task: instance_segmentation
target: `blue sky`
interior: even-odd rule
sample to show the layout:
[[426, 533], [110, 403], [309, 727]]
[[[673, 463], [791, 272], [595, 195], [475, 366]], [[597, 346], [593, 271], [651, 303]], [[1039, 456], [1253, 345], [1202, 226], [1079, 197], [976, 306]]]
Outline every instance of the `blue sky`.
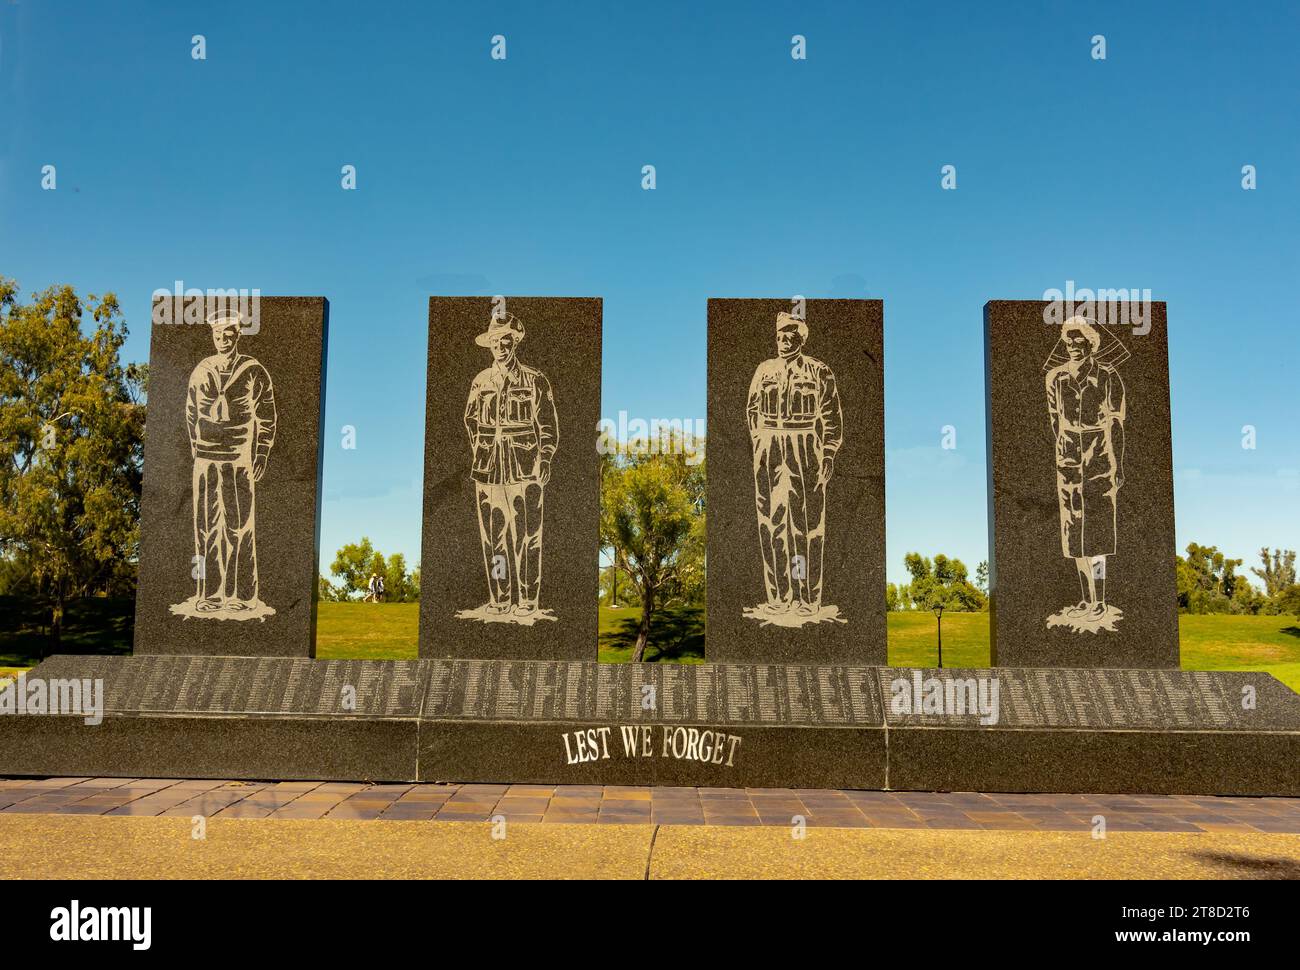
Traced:
[[[382, 549], [418, 559], [427, 298], [431, 293], [603, 296], [605, 415], [702, 419], [705, 411], [705, 310], [708, 296], [869, 296], [885, 299], [889, 578], [902, 579], [905, 551], [946, 552], [974, 564], [987, 556], [981, 308], [988, 298], [1037, 299], [1051, 286], [1144, 287], [1169, 304], [1178, 543], [1207, 542], [1252, 561], [1260, 544], [1300, 547], [1300, 423], [1296, 422], [1296, 310], [1290, 297], [1300, 270], [1300, 74], [1294, 49], [1300, 18], [1295, 3], [861, 3], [110, 4], [10, 1], [0, 4], [0, 269], [30, 291], [58, 282], [118, 294], [132, 329], [127, 356], [147, 359], [149, 294], [158, 286], [257, 287], [266, 295], [325, 295], [332, 301], [321, 557], [365, 533]], [[57, 165], [58, 189], [41, 191], [41, 166]], [[958, 190], [940, 190], [940, 168], [957, 166]], [[357, 166], [358, 190], [340, 189], [342, 165]], [[792, 34], [807, 37], [807, 60], [791, 60]], [[490, 59], [492, 35], [506, 35], [507, 60]], [[1244, 164], [1257, 166], [1258, 190], [1241, 190]], [[644, 164], [657, 166], [657, 189], [640, 189]], [[207, 60], [191, 59], [192, 35], [205, 35]], [[357, 449], [340, 447], [342, 425], [357, 427]], [[1107, 59], [1091, 59], [1092, 35], [1106, 36]], [[942, 426], [956, 426], [957, 449], [940, 448]], [[1241, 448], [1244, 424], [1257, 427], [1257, 448]]]

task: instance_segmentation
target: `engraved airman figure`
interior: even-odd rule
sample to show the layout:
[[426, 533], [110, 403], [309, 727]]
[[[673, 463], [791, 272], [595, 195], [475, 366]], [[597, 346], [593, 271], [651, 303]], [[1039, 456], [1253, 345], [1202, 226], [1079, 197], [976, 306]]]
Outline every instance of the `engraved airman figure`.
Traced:
[[747, 418], [752, 447], [757, 519], [767, 602], [745, 614], [766, 622], [793, 626], [833, 617], [834, 607], [823, 608], [823, 559], [827, 487], [832, 477], [835, 456], [843, 441], [842, 411], [834, 374], [826, 364], [804, 353], [809, 331], [805, 321], [783, 312], [776, 318], [776, 357], [761, 362], [752, 377], [747, 400]]

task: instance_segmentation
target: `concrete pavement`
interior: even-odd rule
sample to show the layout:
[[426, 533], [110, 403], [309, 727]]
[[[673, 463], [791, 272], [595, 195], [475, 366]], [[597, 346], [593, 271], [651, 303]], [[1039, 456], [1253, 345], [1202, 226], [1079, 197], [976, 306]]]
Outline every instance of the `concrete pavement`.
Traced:
[[1300, 878], [1300, 835], [1223, 832], [1111, 832], [1103, 841], [1086, 832], [808, 827], [796, 838], [796, 827], [772, 826], [522, 823], [211, 818], [196, 823], [187, 818], [0, 814], [0, 879], [187, 878], [515, 878], [646, 879], [703, 878], [1177, 878]]

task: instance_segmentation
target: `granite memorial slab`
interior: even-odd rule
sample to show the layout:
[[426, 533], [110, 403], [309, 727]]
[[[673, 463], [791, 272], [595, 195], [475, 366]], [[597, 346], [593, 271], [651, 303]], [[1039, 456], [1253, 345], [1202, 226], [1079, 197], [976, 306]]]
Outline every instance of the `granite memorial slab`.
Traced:
[[172, 715], [233, 714], [249, 717], [276, 716], [414, 717], [419, 709], [423, 686], [418, 661], [309, 660], [305, 659], [174, 656], [128, 657], [59, 655], [42, 664], [42, 675], [51, 679], [103, 680], [105, 712]]
[[1162, 303], [1104, 303], [1071, 308], [1066, 304], [1029, 301], [990, 301], [985, 307], [992, 659], [996, 666], [1177, 668], [1179, 660], [1166, 306]]
[[56, 656], [0, 693], [0, 774], [568, 784], [603, 784], [1033, 792], [1043, 791], [1300, 796], [1300, 697], [1265, 673], [1045, 668], [933, 670], [842, 665], [724, 664], [684, 665], [462, 660], [340, 661], [270, 658]]
[[431, 661], [421, 720], [420, 773], [421, 780], [511, 781], [515, 783], [665, 785], [725, 787], [791, 786], [826, 788], [881, 788], [886, 781], [885, 736], [875, 669], [863, 666], [598, 664], [593, 662], [541, 663], [514, 661]]
[[141, 542], [134, 645], [136, 655], [314, 656], [325, 362], [329, 304], [321, 297], [256, 297], [240, 301], [198, 296], [154, 298], [141, 520]]
[[1266, 672], [1048, 668], [936, 669], [883, 668], [879, 673], [889, 737], [890, 788], [902, 790], [1053, 792], [1117, 792], [1160, 794], [1300, 795], [1300, 697]]
[[599, 457], [596, 447], [601, 388], [601, 300], [592, 298], [431, 297], [429, 323], [419, 649], [421, 657], [544, 659], [596, 659], [597, 605], [599, 526]]
[[[351, 781], [414, 780], [423, 674], [419, 662], [182, 656], [100, 657], [59, 655], [48, 659], [24, 676], [23, 689], [39, 685], [47, 700], [46, 708], [0, 718], [0, 774]], [[54, 703], [54, 698], [83, 698], [93, 693], [100, 698], [92, 717], [88, 703], [72, 713]]]
[[707, 495], [708, 615], [707, 653], [711, 661], [882, 664], [886, 661], [883, 386], [883, 302], [876, 300], [814, 300], [710, 299], [708, 303]]

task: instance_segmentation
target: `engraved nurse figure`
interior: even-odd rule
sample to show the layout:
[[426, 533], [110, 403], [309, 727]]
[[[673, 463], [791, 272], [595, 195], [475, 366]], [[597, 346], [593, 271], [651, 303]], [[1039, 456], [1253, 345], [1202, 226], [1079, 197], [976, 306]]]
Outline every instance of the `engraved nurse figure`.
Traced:
[[1124, 481], [1126, 390], [1116, 366], [1128, 357], [1128, 351], [1109, 333], [1076, 316], [1062, 326], [1060, 340], [1044, 367], [1047, 404], [1055, 446], [1056, 485], [1062, 555], [1073, 561], [1079, 578], [1082, 599], [1075, 605], [1066, 607], [1047, 619], [1048, 628], [1063, 626], [1076, 632], [1114, 630], [1123, 612], [1106, 601], [1107, 561], [1115, 555], [1117, 542], [1117, 498]]

